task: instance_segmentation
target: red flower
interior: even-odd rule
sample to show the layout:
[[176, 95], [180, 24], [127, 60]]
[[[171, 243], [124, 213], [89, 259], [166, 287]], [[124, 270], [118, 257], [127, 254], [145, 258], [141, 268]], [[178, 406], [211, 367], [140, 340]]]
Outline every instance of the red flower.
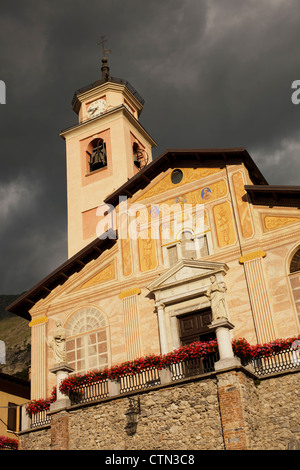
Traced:
[[32, 400], [25, 405], [25, 408], [28, 415], [31, 416], [38, 413], [38, 412], [47, 410], [50, 408], [50, 404], [54, 402], [56, 399], [56, 387], [53, 387], [51, 394], [51, 397], [46, 399]]
[[0, 449], [7, 448], [13, 449], [14, 450], [18, 450], [18, 441], [17, 439], [9, 438], [4, 436], [0, 436]]
[[[150, 368], [154, 368], [160, 370], [167, 367], [172, 364], [197, 358], [203, 358], [218, 351], [218, 344], [216, 339], [206, 342], [197, 341], [179, 348], [164, 355], [150, 355], [146, 356], [101, 370], [91, 371], [83, 375], [75, 374], [62, 381], [60, 385], [60, 391], [67, 395], [81, 385], [104, 381], [108, 379], [116, 381], [127, 375], [135, 375]], [[243, 359], [248, 360], [259, 357], [267, 357], [280, 351], [291, 348], [293, 342], [300, 339], [300, 335], [297, 337], [282, 339], [278, 339], [268, 343], [251, 346], [245, 338], [233, 339], [232, 344], [233, 350], [235, 355]], [[26, 410], [30, 415], [39, 411], [49, 409], [50, 403], [56, 399], [56, 391], [54, 387], [50, 400], [33, 400], [26, 405]]]

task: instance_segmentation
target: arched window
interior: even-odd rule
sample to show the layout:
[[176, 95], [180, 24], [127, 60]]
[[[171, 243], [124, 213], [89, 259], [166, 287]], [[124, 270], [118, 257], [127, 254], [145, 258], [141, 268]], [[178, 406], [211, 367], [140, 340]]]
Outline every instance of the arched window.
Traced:
[[89, 307], [87, 308], [82, 308], [73, 315], [67, 324], [66, 329], [66, 338], [67, 360], [70, 366], [73, 367], [76, 373], [84, 373], [91, 370], [104, 368], [108, 366], [109, 362], [108, 339], [107, 323], [103, 314], [95, 307]]
[[294, 298], [297, 313], [300, 321], [300, 248], [299, 248], [294, 255], [291, 261], [290, 266], [290, 274], [289, 276]]
[[300, 271], [300, 249], [298, 249], [296, 253], [294, 255], [291, 261], [290, 268], [290, 273], [294, 273], [295, 272]]
[[102, 138], [95, 138], [89, 145], [87, 151], [86, 151], [89, 158], [89, 172], [92, 172], [99, 169], [104, 168], [107, 166], [107, 160], [106, 145]]

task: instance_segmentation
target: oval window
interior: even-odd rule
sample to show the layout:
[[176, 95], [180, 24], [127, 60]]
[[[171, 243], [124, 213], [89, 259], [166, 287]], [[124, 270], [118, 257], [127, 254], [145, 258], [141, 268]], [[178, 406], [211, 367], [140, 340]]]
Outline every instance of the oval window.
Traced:
[[180, 183], [183, 177], [183, 172], [179, 169], [177, 169], [173, 171], [171, 175], [171, 180], [173, 184], [176, 184]]

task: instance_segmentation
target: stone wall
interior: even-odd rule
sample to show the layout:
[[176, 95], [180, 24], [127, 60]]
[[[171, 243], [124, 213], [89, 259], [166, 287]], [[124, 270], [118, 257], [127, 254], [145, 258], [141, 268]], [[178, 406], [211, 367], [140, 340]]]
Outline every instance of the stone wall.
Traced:
[[19, 437], [19, 450], [51, 450], [51, 431], [50, 427], [46, 426], [41, 428], [33, 430], [29, 432], [22, 433]]
[[[299, 388], [300, 370], [259, 380], [245, 369], [241, 367], [154, 388], [138, 393], [141, 411], [139, 415], [136, 433], [132, 436], [126, 432], [126, 413], [129, 407], [129, 395], [116, 397], [104, 400], [100, 403], [71, 407], [66, 410], [53, 414], [51, 427], [30, 432], [23, 432], [20, 436], [20, 448], [24, 450], [39, 449], [104, 450], [247, 450], [276, 450], [287, 449], [292, 440], [300, 443], [300, 405]], [[131, 394], [135, 399], [138, 395]]]
[[128, 409], [129, 402], [127, 398], [122, 398], [107, 402], [95, 407], [91, 407], [70, 412], [70, 449], [82, 448], [87, 449], [118, 450], [129, 449], [133, 450], [168, 449], [174, 450], [199, 449], [223, 449], [222, 427], [219, 412], [216, 379], [209, 379], [150, 391], [140, 395], [140, 404], [141, 412], [138, 419], [137, 431], [134, 436], [128, 436], [125, 429], [127, 423], [125, 413]]
[[300, 372], [288, 373], [254, 381], [241, 373], [241, 384], [245, 421], [247, 428], [247, 433], [250, 445], [250, 449], [257, 450], [284, 450], [288, 448], [290, 441], [296, 439], [300, 444]]

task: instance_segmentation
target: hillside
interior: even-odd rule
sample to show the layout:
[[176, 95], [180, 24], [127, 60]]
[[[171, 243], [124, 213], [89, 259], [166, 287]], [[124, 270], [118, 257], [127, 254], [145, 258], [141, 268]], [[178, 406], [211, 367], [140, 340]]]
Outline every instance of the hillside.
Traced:
[[6, 351], [6, 364], [0, 364], [0, 368], [4, 373], [22, 378], [28, 381], [28, 371], [30, 366], [31, 356], [31, 343], [29, 322], [5, 310], [6, 307], [19, 297], [19, 295], [0, 295], [0, 340], [5, 341]]

